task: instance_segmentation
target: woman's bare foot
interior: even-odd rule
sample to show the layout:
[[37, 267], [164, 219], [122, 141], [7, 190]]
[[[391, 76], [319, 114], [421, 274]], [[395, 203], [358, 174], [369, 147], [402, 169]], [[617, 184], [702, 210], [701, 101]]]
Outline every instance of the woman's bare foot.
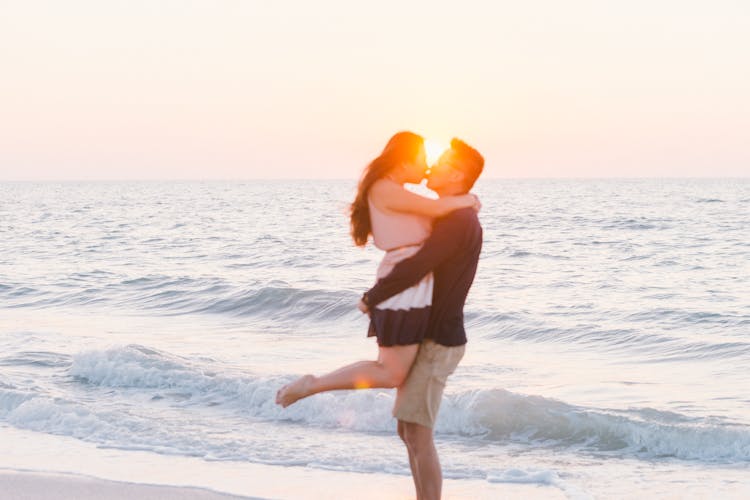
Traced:
[[315, 377], [312, 375], [305, 375], [291, 383], [284, 386], [277, 393], [275, 402], [285, 408], [299, 400], [310, 395], [309, 390], [311, 384]]

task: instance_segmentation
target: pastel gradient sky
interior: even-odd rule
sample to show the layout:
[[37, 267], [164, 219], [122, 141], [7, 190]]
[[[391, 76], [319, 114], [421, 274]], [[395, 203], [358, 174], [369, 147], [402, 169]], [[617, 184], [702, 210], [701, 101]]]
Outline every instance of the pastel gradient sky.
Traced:
[[513, 1], [313, 1], [1, 0], [0, 11], [0, 180], [325, 178], [354, 178], [394, 131], [410, 129], [444, 143], [456, 134], [481, 150], [487, 158], [487, 177], [637, 177], [748, 176], [750, 167], [750, 4], [747, 0]]

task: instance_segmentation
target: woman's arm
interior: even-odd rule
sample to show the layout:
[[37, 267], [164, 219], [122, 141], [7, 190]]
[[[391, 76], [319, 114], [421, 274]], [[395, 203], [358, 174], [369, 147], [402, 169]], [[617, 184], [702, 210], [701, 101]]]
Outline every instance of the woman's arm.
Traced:
[[448, 196], [437, 199], [430, 199], [407, 190], [394, 182], [378, 181], [370, 188], [370, 196], [378, 207], [396, 212], [411, 213], [435, 218], [444, 216], [451, 212], [463, 208], [478, 207], [479, 200], [475, 195], [469, 194], [454, 196]]

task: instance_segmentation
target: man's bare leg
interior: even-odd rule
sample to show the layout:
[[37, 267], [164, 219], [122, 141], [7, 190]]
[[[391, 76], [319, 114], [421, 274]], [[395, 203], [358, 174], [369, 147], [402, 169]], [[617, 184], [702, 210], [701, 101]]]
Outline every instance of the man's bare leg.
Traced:
[[285, 386], [278, 391], [276, 398], [276, 402], [284, 407], [288, 406], [301, 399], [320, 392], [335, 390], [372, 388], [391, 388], [399, 386], [408, 374], [409, 370], [415, 359], [419, 344], [388, 347], [379, 347], [379, 356], [377, 361], [360, 361], [343, 367], [320, 377], [306, 375]]
[[434, 443], [432, 429], [415, 423], [404, 422], [404, 433], [410, 452], [413, 456], [417, 471], [414, 478], [418, 482], [417, 491], [419, 500], [439, 500], [441, 496], [442, 484], [442, 475], [438, 456]]
[[405, 444], [407, 449], [410, 467], [417, 497], [417, 500], [422, 500], [422, 495], [420, 489], [420, 483], [418, 477], [419, 472], [416, 463], [414, 455], [408, 444], [406, 437], [405, 422], [398, 420], [397, 428], [399, 436]]

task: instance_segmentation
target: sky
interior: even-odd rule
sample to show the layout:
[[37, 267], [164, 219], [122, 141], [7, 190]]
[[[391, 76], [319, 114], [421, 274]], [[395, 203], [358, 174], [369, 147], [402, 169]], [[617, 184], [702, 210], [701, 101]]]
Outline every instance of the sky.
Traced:
[[0, 180], [235, 179], [270, 178], [356, 178], [394, 132], [411, 129], [440, 144], [457, 135], [480, 150], [486, 158], [486, 177], [748, 177], [750, 165], [750, 1], [639, 0], [417, 1], [316, 1], [0, 0]]

